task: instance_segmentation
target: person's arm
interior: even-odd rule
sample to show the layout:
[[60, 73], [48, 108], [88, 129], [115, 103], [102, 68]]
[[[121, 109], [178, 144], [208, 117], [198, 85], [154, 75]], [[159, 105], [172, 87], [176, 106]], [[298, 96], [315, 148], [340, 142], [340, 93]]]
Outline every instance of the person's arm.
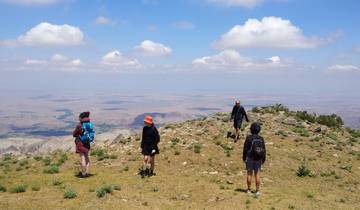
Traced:
[[242, 106], [242, 111], [244, 116], [245, 116], [246, 121], [249, 122], [249, 120], [246, 112], [244, 108]]
[[145, 128], [143, 128], [142, 137], [140, 145], [140, 148], [143, 148], [144, 144], [144, 138], [145, 132]]
[[154, 126], [152, 132], [151, 138], [152, 137], [151, 149], [152, 149], [151, 153], [155, 153], [156, 151], [158, 140], [159, 140], [158, 137], [158, 135], [159, 137], [158, 132], [157, 130]]
[[264, 154], [262, 162], [264, 164], [266, 160], [266, 148], [264, 138], [263, 141]]
[[230, 117], [231, 120], [234, 119], [236, 110], [236, 107], [234, 106], [231, 113], [231, 119]]
[[249, 136], [248, 136], [245, 141], [243, 148], [243, 154], [242, 158], [244, 162], [246, 161], [246, 157], [248, 152], [249, 138]]
[[73, 137], [79, 137], [82, 133], [82, 125], [79, 123], [75, 128], [75, 130], [73, 132]]

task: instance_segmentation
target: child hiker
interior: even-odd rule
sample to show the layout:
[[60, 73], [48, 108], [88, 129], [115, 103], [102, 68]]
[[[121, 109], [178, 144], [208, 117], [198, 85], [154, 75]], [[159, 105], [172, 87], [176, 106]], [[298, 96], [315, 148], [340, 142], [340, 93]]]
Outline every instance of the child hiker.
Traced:
[[243, 149], [243, 161], [244, 161], [246, 165], [247, 175], [247, 193], [251, 193], [251, 184], [253, 172], [255, 174], [256, 184], [256, 197], [260, 196], [260, 175], [261, 165], [265, 163], [266, 157], [266, 151], [264, 139], [259, 135], [261, 128], [259, 123], [253, 123], [250, 128], [251, 134], [252, 135], [248, 135], [245, 141]]
[[153, 118], [150, 116], [145, 116], [144, 121], [145, 126], [143, 128], [141, 146], [141, 152], [144, 157], [143, 167], [140, 173], [140, 174], [143, 179], [146, 176], [150, 176], [148, 177], [155, 175], [154, 171], [155, 163], [155, 154], [159, 154], [158, 144], [160, 140], [160, 135], [153, 122]]
[[89, 176], [89, 168], [90, 162], [89, 157], [90, 143], [93, 142], [95, 133], [93, 128], [93, 124], [90, 121], [90, 112], [82, 112], [79, 116], [79, 121], [80, 121], [77, 125], [73, 133], [74, 138], [75, 136], [76, 153], [79, 153], [81, 158], [81, 172], [78, 176], [81, 178], [85, 178]]

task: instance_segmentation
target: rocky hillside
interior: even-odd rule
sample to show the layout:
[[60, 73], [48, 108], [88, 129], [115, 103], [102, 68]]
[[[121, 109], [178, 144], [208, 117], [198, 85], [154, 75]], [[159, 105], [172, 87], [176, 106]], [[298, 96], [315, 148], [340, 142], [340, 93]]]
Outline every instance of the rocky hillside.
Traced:
[[137, 175], [142, 162], [138, 149], [141, 135], [119, 136], [112, 141], [93, 147], [91, 155], [91, 177], [84, 179], [77, 178], [79, 157], [72, 152], [57, 151], [44, 155], [24, 157], [4, 154], [0, 163], [0, 209], [246, 209], [360, 209], [360, 144], [360, 131], [341, 128], [341, 123], [335, 116], [331, 117], [316, 116], [301, 112], [291, 112], [280, 105], [268, 108], [258, 108], [249, 113], [251, 121], [258, 121], [262, 123], [261, 135], [265, 137], [268, 152], [267, 161], [263, 167], [262, 178], [262, 196], [258, 198], [243, 192], [246, 187], [244, 165], [241, 160], [244, 139], [249, 132], [249, 124], [244, 125], [241, 140], [236, 143], [226, 137], [226, 133], [231, 127], [228, 114], [220, 113], [208, 117], [175, 124], [168, 124], [160, 129], [161, 136], [160, 153], [157, 157], [156, 176], [142, 179]]

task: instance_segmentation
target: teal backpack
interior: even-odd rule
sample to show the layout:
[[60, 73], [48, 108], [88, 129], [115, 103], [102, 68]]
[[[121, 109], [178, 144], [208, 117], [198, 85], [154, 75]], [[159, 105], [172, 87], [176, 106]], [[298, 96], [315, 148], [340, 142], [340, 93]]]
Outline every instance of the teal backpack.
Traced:
[[95, 133], [93, 126], [94, 125], [90, 122], [85, 122], [82, 124], [83, 132], [81, 136], [80, 135], [80, 140], [83, 142], [88, 142], [92, 143], [94, 141]]

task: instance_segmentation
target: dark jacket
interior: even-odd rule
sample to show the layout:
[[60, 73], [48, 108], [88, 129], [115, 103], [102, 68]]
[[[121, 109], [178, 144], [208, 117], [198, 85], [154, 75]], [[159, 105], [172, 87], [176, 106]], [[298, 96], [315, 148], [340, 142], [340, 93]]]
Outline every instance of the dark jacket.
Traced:
[[154, 125], [150, 126], [144, 126], [142, 134], [142, 137], [141, 146], [143, 153], [151, 153], [152, 150], [155, 150], [157, 155], [159, 153], [158, 144], [160, 141], [160, 136], [158, 131]]
[[250, 152], [252, 144], [252, 141], [255, 139], [261, 139], [263, 144], [264, 152], [264, 156], [262, 160], [263, 164], [265, 162], [266, 158], [266, 150], [264, 138], [259, 135], [255, 134], [251, 134], [253, 135], [248, 135], [245, 141], [243, 149], [243, 158], [242, 156], [243, 161], [246, 161], [246, 158], [251, 158], [250, 156]]
[[242, 121], [244, 117], [244, 115], [246, 120], [248, 123], [248, 117], [245, 110], [243, 106], [239, 106], [239, 107], [235, 105], [232, 110], [231, 117], [231, 119], [234, 119], [234, 121], [238, 121], [240, 120]]

